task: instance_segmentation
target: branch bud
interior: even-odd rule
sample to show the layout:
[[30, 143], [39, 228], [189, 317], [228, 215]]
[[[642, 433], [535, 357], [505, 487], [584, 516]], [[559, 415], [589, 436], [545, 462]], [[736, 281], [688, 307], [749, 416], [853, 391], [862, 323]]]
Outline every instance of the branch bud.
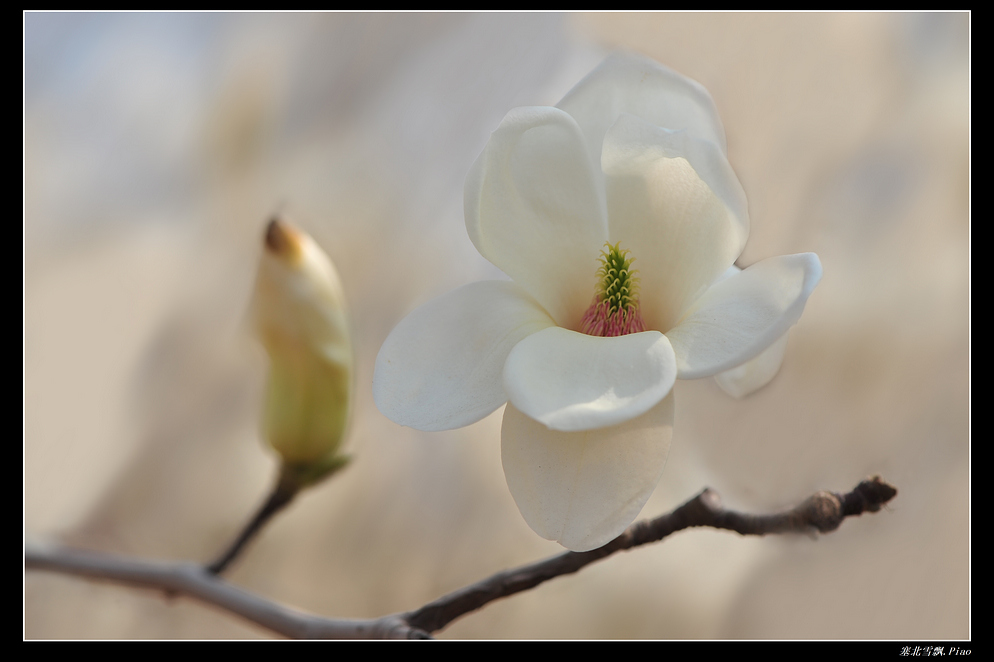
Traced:
[[344, 466], [349, 458], [339, 453], [349, 416], [353, 387], [353, 357], [345, 302], [338, 274], [329, 258], [310, 236], [279, 218], [274, 218], [267, 226], [255, 289], [252, 311], [255, 327], [270, 359], [263, 425], [264, 436], [283, 461], [281, 480], [300, 487], [317, 482]]

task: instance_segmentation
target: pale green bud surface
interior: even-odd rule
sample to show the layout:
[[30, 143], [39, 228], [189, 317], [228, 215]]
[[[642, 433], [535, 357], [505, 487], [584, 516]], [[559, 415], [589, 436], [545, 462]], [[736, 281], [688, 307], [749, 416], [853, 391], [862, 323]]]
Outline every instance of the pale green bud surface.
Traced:
[[311, 483], [344, 466], [347, 458], [339, 453], [348, 422], [353, 390], [353, 357], [345, 303], [338, 275], [329, 258], [311, 237], [280, 219], [274, 219], [268, 225], [254, 293], [253, 314], [256, 329], [270, 357], [270, 369], [266, 389], [263, 426], [264, 437], [282, 459], [285, 471], [298, 476], [301, 483]]

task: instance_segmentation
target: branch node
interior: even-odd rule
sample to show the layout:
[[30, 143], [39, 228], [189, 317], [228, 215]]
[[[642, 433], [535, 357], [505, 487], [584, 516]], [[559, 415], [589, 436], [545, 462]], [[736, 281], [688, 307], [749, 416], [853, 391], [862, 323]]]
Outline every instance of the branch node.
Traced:
[[799, 514], [805, 523], [813, 527], [822, 533], [828, 533], [838, 528], [844, 518], [841, 499], [838, 495], [825, 491], [819, 491], [804, 501], [798, 509]]
[[722, 511], [723, 509], [721, 498], [719, 494], [714, 490], [710, 488], [706, 488], [697, 496], [697, 501], [707, 510], [711, 513], [715, 514]]

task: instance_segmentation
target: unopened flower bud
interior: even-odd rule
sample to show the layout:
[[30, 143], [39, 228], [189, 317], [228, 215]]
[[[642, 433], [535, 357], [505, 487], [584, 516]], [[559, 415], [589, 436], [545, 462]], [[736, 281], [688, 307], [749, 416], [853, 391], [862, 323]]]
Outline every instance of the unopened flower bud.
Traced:
[[329, 258], [310, 236], [276, 217], [268, 225], [254, 293], [253, 315], [256, 328], [270, 358], [263, 427], [265, 438], [283, 460], [283, 474], [301, 487], [321, 479], [343, 466], [349, 459], [339, 452], [349, 416], [352, 396], [353, 357], [345, 302], [338, 274]]

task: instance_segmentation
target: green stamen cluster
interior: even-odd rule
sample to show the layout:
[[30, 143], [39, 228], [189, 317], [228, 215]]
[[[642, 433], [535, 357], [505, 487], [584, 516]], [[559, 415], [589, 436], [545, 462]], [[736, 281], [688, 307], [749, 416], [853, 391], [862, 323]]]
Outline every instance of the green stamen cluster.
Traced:
[[629, 249], [620, 249], [620, 241], [614, 245], [606, 243], [599, 259], [601, 265], [597, 271], [598, 283], [596, 287], [596, 293], [599, 301], [606, 302], [610, 308], [609, 315], [613, 315], [620, 310], [629, 311], [637, 305], [638, 297], [638, 280], [635, 276], [638, 270], [632, 270], [631, 265], [635, 258], [629, 257]]

